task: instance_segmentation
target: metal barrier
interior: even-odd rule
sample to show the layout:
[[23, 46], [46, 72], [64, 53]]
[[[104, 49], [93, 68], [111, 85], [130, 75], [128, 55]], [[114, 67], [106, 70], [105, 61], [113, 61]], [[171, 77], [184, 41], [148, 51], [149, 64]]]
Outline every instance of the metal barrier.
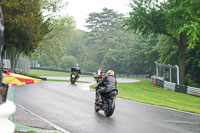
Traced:
[[157, 77], [152, 76], [151, 79], [152, 77], [152, 84], [154, 84], [154, 86], [158, 86], [158, 87], [167, 89], [173, 91], [187, 94], [200, 97], [200, 88], [191, 87], [189, 86], [179, 85], [175, 83], [170, 82], [161, 80], [156, 78]]

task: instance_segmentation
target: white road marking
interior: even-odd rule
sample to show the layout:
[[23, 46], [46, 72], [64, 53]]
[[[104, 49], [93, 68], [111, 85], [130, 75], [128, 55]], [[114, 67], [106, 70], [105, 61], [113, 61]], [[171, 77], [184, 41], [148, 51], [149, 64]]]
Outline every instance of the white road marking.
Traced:
[[34, 113], [26, 108], [16, 103], [15, 102], [16, 105], [28, 112], [35, 116], [44, 121], [53, 127], [57, 130], [62, 132], [63, 133], [70, 133], [70, 132], [62, 128], [55, 124], [54, 124], [48, 120], [40, 116], [35, 113]]

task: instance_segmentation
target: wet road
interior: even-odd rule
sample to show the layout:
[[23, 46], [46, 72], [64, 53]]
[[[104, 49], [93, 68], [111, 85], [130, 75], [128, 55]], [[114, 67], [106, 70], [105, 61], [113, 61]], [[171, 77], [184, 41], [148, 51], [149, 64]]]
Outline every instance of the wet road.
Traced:
[[115, 133], [200, 133], [200, 115], [197, 115], [178, 111], [155, 106], [134, 102], [117, 98], [116, 103], [116, 109], [113, 116], [109, 118], [104, 117], [103, 112], [95, 113], [94, 108], [94, 92], [88, 90], [89, 84], [79, 83], [76, 85], [71, 85], [70, 83], [60, 82], [41, 82], [36, 84], [31, 84], [24, 86], [19, 86], [15, 87], [15, 102], [23, 106], [33, 112], [48, 120], [57, 125], [73, 133]]

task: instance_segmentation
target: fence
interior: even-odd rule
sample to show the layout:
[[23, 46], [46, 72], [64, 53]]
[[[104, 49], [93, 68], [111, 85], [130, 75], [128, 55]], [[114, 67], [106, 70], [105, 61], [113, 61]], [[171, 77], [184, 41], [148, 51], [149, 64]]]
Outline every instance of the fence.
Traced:
[[[20, 55], [16, 65], [16, 70], [18, 70], [22, 72], [29, 73], [30, 67], [30, 60], [28, 56], [26, 56]], [[6, 59], [3, 59], [3, 68], [11, 69], [9, 68], [11, 68], [11, 64], [10, 59], [6, 58], [9, 56], [5, 56]]]
[[179, 68], [176, 64], [175, 66], [171, 65], [168, 64], [168, 65], [157, 63], [155, 60], [156, 66], [156, 75], [155, 75], [157, 79], [163, 80], [166, 81], [175, 83], [179, 84]]
[[198, 88], [187, 86], [181, 85], [174, 83], [158, 79], [156, 77], [152, 76], [151, 79], [152, 77], [152, 83], [156, 86], [167, 89], [173, 91], [187, 94], [196, 96], [200, 97], [200, 88]]
[[16, 69], [17, 70], [21, 71], [22, 72], [29, 73], [30, 67], [30, 60], [28, 56], [26, 56], [20, 55], [20, 56], [17, 62]]
[[37, 60], [35, 61], [31, 61], [30, 63], [30, 67], [36, 68], [37, 66], [38, 68], [38, 61]]

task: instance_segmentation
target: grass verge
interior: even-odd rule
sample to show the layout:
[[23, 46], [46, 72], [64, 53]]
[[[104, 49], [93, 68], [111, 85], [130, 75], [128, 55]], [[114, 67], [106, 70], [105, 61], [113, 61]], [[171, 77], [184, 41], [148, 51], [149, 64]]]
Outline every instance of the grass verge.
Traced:
[[142, 81], [141, 82], [131, 83], [118, 83], [118, 88], [119, 92], [118, 97], [134, 101], [151, 104], [161, 106], [172, 108], [184, 111], [196, 113], [200, 114], [200, 98], [198, 97], [193, 96], [181, 93], [170, 91], [162, 88], [156, 87], [151, 84], [151, 79], [138, 79]]
[[[29, 74], [33, 75], [44, 76], [49, 76], [64, 77], [69, 77], [71, 73], [62, 72], [50, 71], [44, 70], [30, 69], [30, 70]], [[89, 77], [93, 75], [91, 75], [79, 75], [82, 77]]]

